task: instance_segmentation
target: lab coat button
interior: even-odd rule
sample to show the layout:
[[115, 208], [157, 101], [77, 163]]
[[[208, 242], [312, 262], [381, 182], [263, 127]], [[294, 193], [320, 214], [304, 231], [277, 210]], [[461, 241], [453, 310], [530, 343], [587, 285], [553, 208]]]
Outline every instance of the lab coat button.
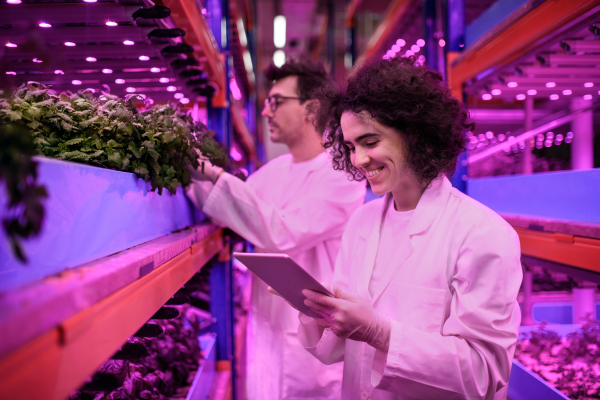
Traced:
[[364, 400], [368, 400], [370, 397], [369, 392], [365, 391], [364, 390], [361, 396], [362, 399]]

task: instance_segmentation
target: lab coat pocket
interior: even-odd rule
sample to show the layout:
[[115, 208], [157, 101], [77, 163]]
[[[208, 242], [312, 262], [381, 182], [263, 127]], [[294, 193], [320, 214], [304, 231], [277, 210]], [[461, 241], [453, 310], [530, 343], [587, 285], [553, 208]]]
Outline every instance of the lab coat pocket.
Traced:
[[443, 323], [444, 309], [446, 295], [446, 291], [439, 289], [412, 286], [408, 285], [403, 285], [402, 291], [405, 291], [405, 299], [404, 306], [406, 318], [404, 322], [418, 329], [428, 332], [440, 332]]

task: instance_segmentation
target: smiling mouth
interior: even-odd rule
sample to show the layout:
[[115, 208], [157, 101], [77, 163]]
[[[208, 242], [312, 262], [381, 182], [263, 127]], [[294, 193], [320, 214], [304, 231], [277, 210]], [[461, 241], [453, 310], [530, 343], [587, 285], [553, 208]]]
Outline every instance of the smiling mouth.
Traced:
[[367, 178], [371, 178], [375, 176], [380, 173], [383, 169], [383, 167], [381, 167], [379, 168], [374, 170], [366, 171], [366, 174]]

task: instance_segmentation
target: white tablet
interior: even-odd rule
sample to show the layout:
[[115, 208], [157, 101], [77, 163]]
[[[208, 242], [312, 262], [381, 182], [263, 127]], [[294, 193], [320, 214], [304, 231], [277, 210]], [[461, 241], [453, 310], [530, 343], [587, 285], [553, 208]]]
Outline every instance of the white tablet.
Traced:
[[319, 318], [319, 315], [315, 313], [308, 307], [304, 303], [305, 297], [302, 293], [302, 289], [310, 289], [329, 296], [334, 296], [329, 291], [307, 272], [297, 264], [286, 254], [260, 253], [242, 253], [234, 252], [232, 256], [237, 259], [262, 280], [270, 286], [305, 315]]

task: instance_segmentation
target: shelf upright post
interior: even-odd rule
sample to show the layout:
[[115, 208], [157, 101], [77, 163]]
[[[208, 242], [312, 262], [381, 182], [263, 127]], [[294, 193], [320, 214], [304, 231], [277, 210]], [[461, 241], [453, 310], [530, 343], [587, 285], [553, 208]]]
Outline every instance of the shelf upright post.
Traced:
[[425, 56], [427, 65], [436, 70], [439, 70], [438, 59], [437, 42], [435, 37], [437, 25], [437, 0], [423, 0], [423, 32], [425, 40]]
[[[464, 45], [465, 17], [465, 0], [445, 0], [446, 4], [445, 11], [446, 9], [446, 47], [446, 65], [449, 70], [451, 62], [463, 49]], [[453, 186], [465, 194], [467, 190], [468, 167], [466, 162], [467, 156], [467, 150], [458, 156], [456, 169], [450, 180]], [[465, 103], [464, 98], [460, 99]], [[448, 77], [448, 72], [445, 76]]]

